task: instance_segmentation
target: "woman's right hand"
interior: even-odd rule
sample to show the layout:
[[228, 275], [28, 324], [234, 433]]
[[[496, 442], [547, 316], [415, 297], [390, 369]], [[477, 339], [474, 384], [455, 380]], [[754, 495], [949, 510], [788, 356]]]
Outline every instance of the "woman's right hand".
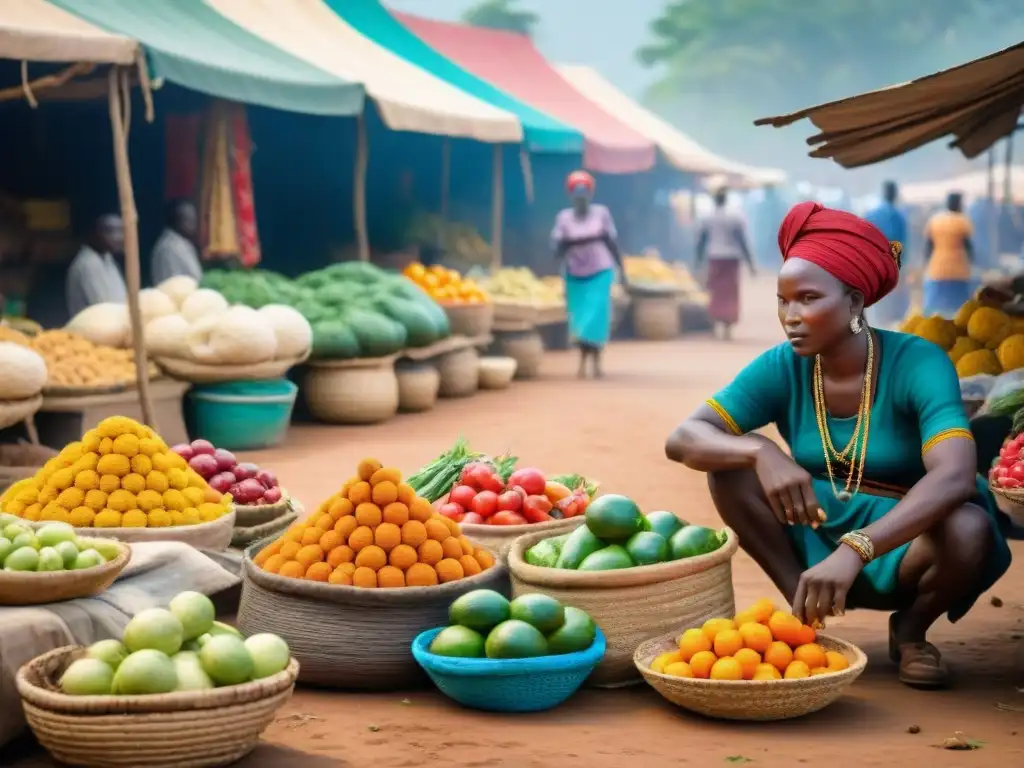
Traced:
[[774, 443], [766, 440], [757, 453], [754, 467], [756, 474], [773, 512], [780, 524], [800, 524], [815, 527], [821, 522], [821, 508], [812, 487], [812, 476]]

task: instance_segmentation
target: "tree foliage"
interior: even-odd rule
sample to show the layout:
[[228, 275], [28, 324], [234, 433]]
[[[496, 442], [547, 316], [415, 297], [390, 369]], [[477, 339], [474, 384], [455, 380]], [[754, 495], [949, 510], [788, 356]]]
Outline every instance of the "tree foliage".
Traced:
[[482, 0], [478, 4], [469, 9], [462, 15], [462, 19], [465, 23], [475, 26], [512, 31], [532, 37], [539, 20], [538, 15], [530, 11], [518, 8], [518, 0]]

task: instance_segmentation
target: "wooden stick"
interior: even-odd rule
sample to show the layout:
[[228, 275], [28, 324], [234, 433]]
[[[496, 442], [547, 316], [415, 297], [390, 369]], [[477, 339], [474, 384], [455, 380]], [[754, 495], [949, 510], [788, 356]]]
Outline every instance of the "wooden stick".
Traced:
[[358, 114], [357, 119], [357, 153], [354, 174], [354, 213], [359, 255], [361, 261], [366, 262], [370, 261], [370, 251], [367, 222], [366, 186], [368, 163], [368, 140], [364, 114]]
[[141, 277], [138, 231], [138, 218], [131, 177], [127, 139], [125, 110], [129, 107], [122, 100], [122, 93], [126, 92], [129, 84], [127, 71], [118, 66], [110, 68], [108, 82], [109, 110], [112, 127], [116, 178], [124, 229], [124, 243], [128, 306], [132, 332], [138, 392], [144, 422], [155, 431], [159, 432], [149, 391], [149, 369], [145, 346], [144, 331], [139, 300]]
[[504, 202], [503, 195], [503, 156], [501, 143], [493, 145], [492, 182], [492, 266], [495, 270], [500, 268], [502, 263], [502, 245]]
[[0, 101], [7, 101], [17, 99], [24, 99], [31, 94], [34, 98], [40, 96], [37, 91], [56, 88], [63, 86], [78, 76], [88, 74], [94, 70], [95, 65], [87, 63], [76, 63], [57, 73], [40, 77], [30, 81], [26, 81], [19, 85], [0, 89]]

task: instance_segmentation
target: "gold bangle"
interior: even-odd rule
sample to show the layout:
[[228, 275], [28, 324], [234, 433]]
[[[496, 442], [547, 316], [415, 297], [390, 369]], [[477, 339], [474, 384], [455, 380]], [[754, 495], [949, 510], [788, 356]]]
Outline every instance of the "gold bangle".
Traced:
[[861, 531], [852, 531], [843, 535], [839, 540], [839, 544], [844, 544], [854, 550], [862, 560], [864, 564], [870, 563], [874, 558], [874, 545], [870, 538]]

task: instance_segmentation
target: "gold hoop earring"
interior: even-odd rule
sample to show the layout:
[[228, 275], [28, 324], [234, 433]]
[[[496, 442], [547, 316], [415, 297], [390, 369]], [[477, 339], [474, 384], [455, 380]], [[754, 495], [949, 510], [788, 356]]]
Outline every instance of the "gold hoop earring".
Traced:
[[863, 325], [859, 316], [854, 316], [850, 321], [849, 325], [852, 333], [856, 335], [860, 334], [863, 330]]

